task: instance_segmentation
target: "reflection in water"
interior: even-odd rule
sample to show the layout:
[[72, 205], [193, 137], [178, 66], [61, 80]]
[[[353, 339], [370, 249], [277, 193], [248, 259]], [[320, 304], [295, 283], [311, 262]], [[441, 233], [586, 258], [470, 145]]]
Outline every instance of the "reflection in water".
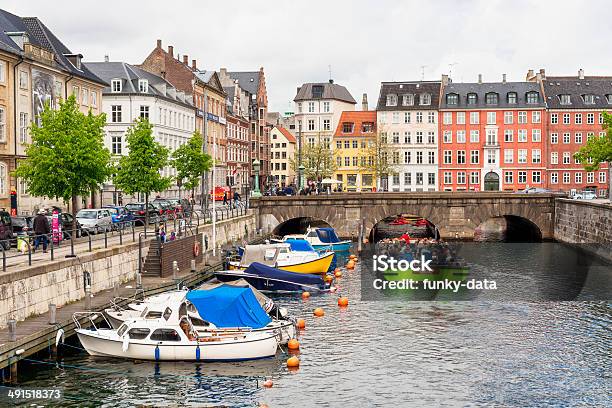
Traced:
[[[349, 307], [340, 309], [336, 304], [338, 294], [314, 296], [305, 301], [298, 297], [282, 297], [277, 300], [308, 322], [300, 337], [300, 369], [292, 374], [285, 366], [286, 355], [279, 351], [276, 358], [250, 362], [225, 364], [136, 362], [91, 357], [64, 347], [64, 363], [98, 371], [89, 371], [31, 364], [21, 366], [21, 386], [63, 388], [67, 397], [56, 406], [102, 406], [114, 407], [174, 405], [252, 407], [264, 402], [273, 408], [292, 405], [302, 407], [412, 406], [416, 407], [482, 405], [515, 406], [608, 405], [610, 354], [612, 347], [610, 302], [526, 302], [477, 300], [468, 302], [361, 301], [361, 269], [366, 261], [362, 258], [354, 271], [346, 271], [337, 284], [340, 294], [350, 298]], [[562, 255], [556, 248], [537, 247], [522, 254], [536, 264], [531, 270], [520, 264], [514, 270], [502, 261], [503, 253], [493, 253], [495, 247], [483, 247], [482, 253], [464, 246], [461, 254], [466, 258], [478, 255], [482, 264], [498, 274], [509, 273], [536, 286], [557, 272], [548, 268], [556, 264], [550, 259]], [[311, 317], [314, 307], [323, 307], [326, 313], [324, 318]], [[274, 388], [266, 389], [261, 387], [263, 378], [273, 378]]]

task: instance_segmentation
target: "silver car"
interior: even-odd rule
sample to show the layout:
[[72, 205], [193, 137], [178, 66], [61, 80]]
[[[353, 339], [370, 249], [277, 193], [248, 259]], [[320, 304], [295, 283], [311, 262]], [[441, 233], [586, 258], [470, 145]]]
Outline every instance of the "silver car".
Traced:
[[97, 233], [112, 230], [112, 215], [108, 209], [82, 209], [77, 213], [76, 218], [81, 225], [83, 230], [85, 230], [90, 233]]

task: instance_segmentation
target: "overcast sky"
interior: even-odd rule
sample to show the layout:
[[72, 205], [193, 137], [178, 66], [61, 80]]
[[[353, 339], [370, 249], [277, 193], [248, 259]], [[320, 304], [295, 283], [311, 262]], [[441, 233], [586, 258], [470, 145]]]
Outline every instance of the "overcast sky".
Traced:
[[363, 92], [368, 93], [371, 109], [375, 108], [381, 81], [407, 81], [421, 79], [423, 71], [425, 79], [438, 79], [451, 68], [454, 82], [474, 82], [481, 72], [485, 81], [501, 80], [502, 73], [507, 73], [509, 81], [523, 80], [528, 69], [546, 68], [547, 74], [576, 75], [578, 68], [584, 68], [586, 75], [612, 74], [612, 25], [609, 18], [609, 3], [604, 0], [573, 1], [479, 0], [416, 1], [310, 0], [297, 2], [288, 0], [164, 1], [107, 0], [98, 2], [67, 0], [3, 0], [1, 7], [20, 16], [38, 16], [74, 52], [82, 52], [86, 61], [101, 61], [107, 53], [111, 60], [141, 63], [160, 37], [164, 46], [173, 45], [175, 52], [197, 59], [199, 67], [207, 69], [256, 70], [262, 65], [265, 69], [270, 111], [289, 110], [298, 85], [307, 82], [328, 81], [330, 65], [332, 78], [338, 83], [346, 86], [359, 103]]

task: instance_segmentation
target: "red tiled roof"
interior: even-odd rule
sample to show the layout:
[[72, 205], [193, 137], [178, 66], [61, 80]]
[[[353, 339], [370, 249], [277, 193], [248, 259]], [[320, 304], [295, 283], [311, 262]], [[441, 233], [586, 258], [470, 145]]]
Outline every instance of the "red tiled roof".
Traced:
[[[376, 111], [344, 111], [341, 115], [337, 128], [334, 134], [335, 137], [354, 136], [367, 136], [375, 134], [376, 130], [376, 122], [377, 120]], [[364, 134], [362, 131], [362, 123], [367, 122], [373, 123], [373, 132]], [[343, 132], [343, 123], [347, 123], [345, 122], [353, 123], [353, 132], [349, 133]]]
[[289, 130], [285, 128], [280, 126], [276, 126], [276, 127], [285, 137], [290, 143], [296, 143], [296, 141], [295, 137], [291, 134]]

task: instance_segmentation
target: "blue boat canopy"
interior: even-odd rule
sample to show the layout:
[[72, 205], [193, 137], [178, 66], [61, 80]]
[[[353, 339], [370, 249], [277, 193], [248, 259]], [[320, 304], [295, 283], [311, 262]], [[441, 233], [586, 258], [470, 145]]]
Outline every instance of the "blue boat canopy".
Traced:
[[186, 297], [196, 308], [203, 319], [212, 323], [221, 328], [226, 327], [250, 327], [254, 329], [258, 329], [264, 327], [270, 323], [271, 319], [260, 305], [250, 287], [239, 287], [227, 285], [223, 285], [210, 290], [193, 290], [188, 292]]
[[298, 238], [288, 238], [287, 240], [286, 238], [286, 243], [290, 244], [290, 247], [292, 251], [293, 251], [316, 252], [314, 248], [312, 246], [307, 240]]
[[262, 277], [290, 282], [304, 285], [308, 285], [320, 287], [324, 284], [323, 279], [319, 276], [312, 274], [306, 274], [290, 272], [277, 269], [257, 262], [252, 262], [249, 267], [245, 269], [245, 273], [256, 275]]
[[326, 243], [335, 243], [340, 242], [340, 240], [337, 236], [333, 228], [318, 228], [317, 227], [316, 232], [321, 242]]

